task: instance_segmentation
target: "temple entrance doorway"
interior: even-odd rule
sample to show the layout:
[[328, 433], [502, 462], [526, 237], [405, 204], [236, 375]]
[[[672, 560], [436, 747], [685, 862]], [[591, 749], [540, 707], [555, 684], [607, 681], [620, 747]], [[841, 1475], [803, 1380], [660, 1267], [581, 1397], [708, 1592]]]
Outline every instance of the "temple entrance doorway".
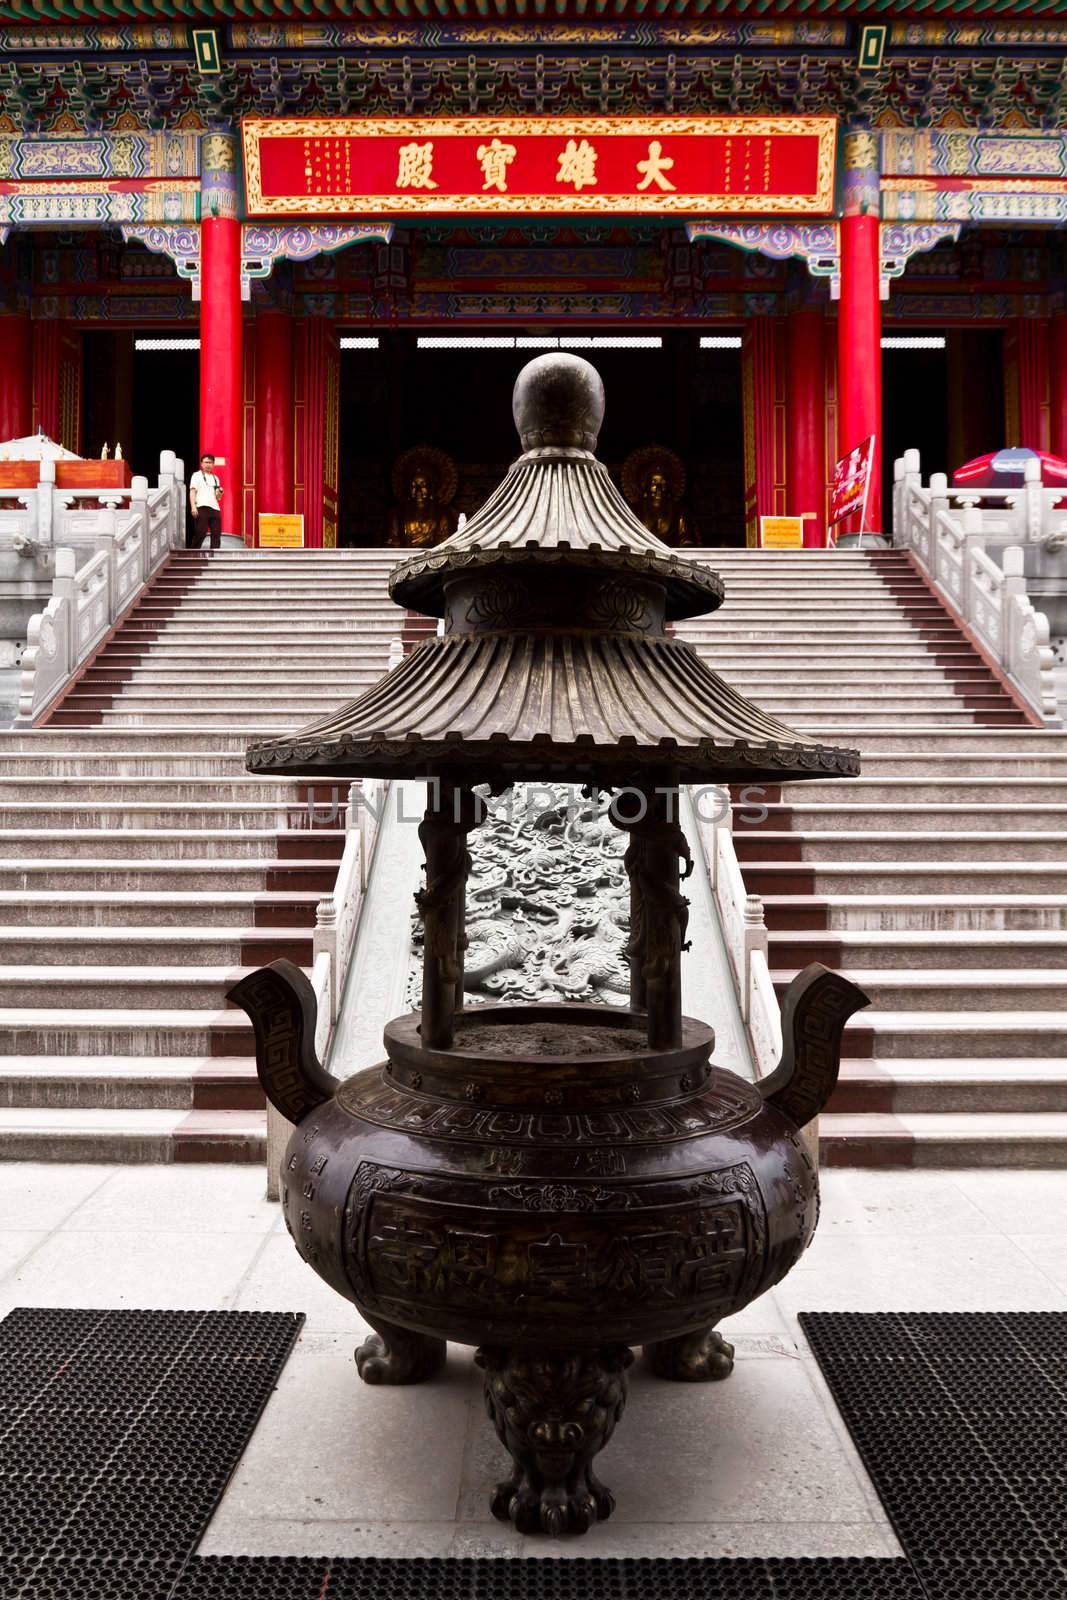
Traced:
[[199, 338], [189, 335], [171, 334], [158, 329], [143, 335], [131, 330], [85, 330], [81, 335], [83, 355], [81, 453], [98, 457], [106, 446], [112, 456], [118, 443], [134, 474], [144, 475], [152, 484], [158, 480], [160, 452], [171, 449], [184, 461], [187, 477], [195, 468], [199, 456], [198, 426], [199, 404]]
[[629, 335], [584, 330], [462, 333], [446, 329], [341, 336], [339, 543], [343, 545], [433, 544], [454, 528], [461, 513], [469, 517], [500, 482], [517, 450], [509, 400], [517, 372], [540, 348], [571, 347], [594, 362], [604, 378], [610, 399], [598, 450], [640, 516], [674, 544], [744, 545], [744, 453], [740, 332], [711, 335], [691, 329]]
[[919, 449], [924, 481], [931, 472], [944, 472], [951, 482], [953, 472], [967, 461], [1012, 443], [1030, 442], [1008, 438], [1009, 424], [1006, 414], [1003, 344], [1004, 330], [995, 327], [897, 332], [890, 324], [883, 337], [884, 507], [892, 505], [893, 462], [908, 449]]

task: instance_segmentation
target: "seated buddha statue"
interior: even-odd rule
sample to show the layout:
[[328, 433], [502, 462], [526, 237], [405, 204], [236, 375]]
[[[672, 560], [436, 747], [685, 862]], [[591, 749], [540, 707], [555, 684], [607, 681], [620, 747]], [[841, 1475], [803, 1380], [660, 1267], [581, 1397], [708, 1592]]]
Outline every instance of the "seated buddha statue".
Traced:
[[454, 521], [449, 508], [459, 482], [455, 464], [444, 452], [428, 446], [418, 446], [404, 452], [394, 464], [391, 476], [394, 504], [390, 513], [388, 542], [391, 546], [421, 548], [433, 546], [448, 538], [454, 528]]
[[639, 520], [659, 539], [672, 546], [694, 544], [696, 540], [689, 526], [683, 502], [686, 483], [685, 470], [679, 457], [664, 446], [650, 445], [633, 451], [623, 465], [621, 477], [624, 494]]

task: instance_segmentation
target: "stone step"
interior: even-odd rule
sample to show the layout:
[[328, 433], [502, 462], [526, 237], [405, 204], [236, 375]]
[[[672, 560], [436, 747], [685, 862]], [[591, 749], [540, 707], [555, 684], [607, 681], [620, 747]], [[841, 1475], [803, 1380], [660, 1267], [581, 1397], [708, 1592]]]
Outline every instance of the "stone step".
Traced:
[[[762, 820], [758, 809], [748, 802], [733, 805], [734, 829], [743, 834], [763, 834], [768, 829], [779, 837], [834, 834], [860, 829], [866, 834], [881, 830], [894, 834], [908, 830], [940, 837], [944, 832], [989, 833], [995, 828], [1009, 834], [1067, 832], [1067, 794], [1061, 804], [1011, 804], [990, 802], [881, 803], [848, 805], [843, 802], [816, 804], [795, 802], [789, 805], [767, 804]], [[810, 792], [824, 794], [821, 783]]]
[[112, 1008], [77, 1008], [67, 1005], [56, 1007], [0, 1006], [0, 1056], [116, 1056], [125, 1057], [254, 1055], [254, 1036], [248, 1019], [239, 1010], [210, 1007], [203, 1010], [120, 1006]]
[[251, 1057], [168, 1057], [149, 1059], [114, 1057], [62, 1057], [51, 1060], [32, 1055], [22, 1057], [0, 1056], [0, 1110], [8, 1108], [170, 1109], [174, 1110], [211, 1109], [258, 1111], [265, 1104]]
[[115, 1013], [148, 1010], [164, 1012], [186, 1009], [193, 1014], [226, 1010], [226, 991], [248, 971], [235, 966], [153, 965], [147, 968], [114, 965], [102, 969], [81, 963], [70, 966], [57, 964], [4, 966], [0, 971], [0, 1013], [5, 1016], [26, 1009], [70, 1013], [101, 1009]]
[[972, 932], [1037, 932], [1067, 929], [1067, 894], [1031, 893], [975, 894], [971, 893], [923, 894], [851, 894], [846, 892], [836, 896], [777, 893], [762, 896], [767, 924], [772, 931], [859, 932], [920, 932], [957, 935]]
[[[89, 672], [101, 670], [146, 670], [203, 674], [204, 655], [188, 644], [176, 644], [161, 636], [158, 640], [132, 645], [120, 640], [100, 652]], [[295, 648], [288, 651], [272, 647], [253, 659], [247, 650], [219, 651], [212, 655], [212, 671], [224, 666], [231, 673], [258, 672], [259, 666], [280, 677], [303, 676], [321, 672], [321, 663], [309, 661], [306, 651]], [[384, 637], [356, 645], [335, 641], [330, 648], [330, 670], [346, 676], [377, 671], [379, 662], [386, 659], [391, 638]]]
[[172, 861], [91, 859], [0, 864], [0, 890], [132, 891], [173, 890], [179, 892], [213, 890], [266, 892], [281, 889], [314, 891], [328, 893], [336, 878], [337, 860], [237, 862], [204, 858]]
[[[234, 684], [228, 683], [224, 687], [199, 692], [190, 704], [190, 694], [131, 684], [119, 685], [114, 695], [114, 703], [151, 712], [175, 714], [186, 711], [194, 713], [204, 710], [242, 717], [248, 712], [260, 713], [267, 708], [283, 711], [337, 705], [343, 701], [347, 685], [339, 684], [291, 686], [287, 688], [253, 683], [250, 688], [240, 689]], [[98, 701], [106, 705], [111, 697], [78, 687], [65, 697], [63, 707]]]
[[[808, 667], [804, 673], [804, 692], [824, 694], [832, 690], [862, 690], [879, 687], [914, 691], [919, 682], [935, 685], [996, 685], [997, 681], [988, 667], [981, 661], [930, 670], [927, 662], [920, 681], [916, 668], [893, 665], [889, 659], [880, 664], [870, 663], [861, 657], [845, 674], [839, 664]], [[722, 671], [735, 688], [744, 685], [745, 694], [755, 695], [762, 689], [780, 689], [782, 682], [781, 664], [771, 667], [747, 668], [732, 665]]]
[[[314, 688], [322, 679], [305, 662], [303, 671], [308, 681], [302, 682], [302, 675], [273, 665], [259, 668], [245, 660], [240, 670], [224, 672], [218, 661], [213, 659], [212, 668], [218, 688], [198, 692], [197, 698], [222, 699], [235, 696], [243, 699], [248, 690], [303, 691]], [[170, 666], [147, 659], [142, 665], [123, 667], [111, 665], [96, 666], [87, 670], [79, 681], [78, 692], [109, 685], [121, 690], [143, 690], [153, 686], [174, 692], [181, 691], [188, 698], [189, 682], [187, 671], [182, 666]], [[355, 693], [379, 680], [381, 673], [365, 660], [361, 666], [339, 670], [331, 658], [331, 690], [334, 694]]]
[[872, 1113], [824, 1114], [819, 1119], [820, 1160], [824, 1166], [905, 1167], [1061, 1167], [1067, 1165], [1067, 1114], [1041, 1113], [988, 1114], [963, 1112], [956, 1114], [934, 1113], [876, 1114]]
[[241, 890], [217, 888], [199, 891], [188, 888], [169, 888], [153, 892], [144, 888], [123, 890], [91, 889], [0, 889], [0, 922], [7, 926], [48, 927], [181, 927], [188, 923], [223, 927], [300, 928], [314, 927], [320, 889]]
[[735, 836], [736, 853], [743, 867], [750, 861], [793, 861], [815, 865], [849, 863], [910, 865], [934, 861], [991, 864], [1026, 863], [1064, 863], [1067, 872], [1067, 833], [1047, 831], [921, 831], [918, 827], [902, 831], [870, 827], [862, 830], [822, 831], [772, 831], [768, 826], [739, 831]]
[[[869, 997], [873, 1009], [863, 1020], [876, 1013], [890, 1015], [933, 1013], [958, 1016], [962, 1021], [963, 1014], [1014, 1013], [1017, 1023], [1033, 1012], [1050, 1014], [1067, 1006], [1067, 972], [1063, 968], [1037, 969], [1018, 967], [984, 971], [978, 978], [972, 970], [958, 967], [933, 967], [920, 970], [881, 968], [841, 969], [842, 975], [857, 983]], [[780, 999], [798, 969], [775, 969], [771, 973]], [[1061, 1017], [1060, 1045], [1067, 1048], [1067, 1018]]]
[[162, 863], [184, 861], [201, 862], [205, 860], [238, 866], [247, 859], [263, 862], [287, 861], [308, 858], [317, 862], [339, 859], [344, 847], [344, 832], [338, 829], [295, 830], [261, 829], [131, 829], [73, 829], [45, 828], [0, 830], [0, 862], [21, 861], [43, 865], [54, 862], [79, 863], [83, 860]]
[[978, 752], [969, 755], [944, 753], [934, 750], [924, 759], [918, 752], [872, 753], [866, 746], [866, 740], [860, 740], [861, 773], [871, 778], [900, 781], [925, 778], [938, 782], [963, 779], [985, 779], [987, 793], [990, 781], [1014, 778], [1025, 784], [1051, 779], [1067, 778], [1067, 754], [990, 753], [984, 757]]
[[310, 968], [313, 958], [313, 931], [310, 925], [305, 929], [259, 929], [237, 919], [232, 926], [220, 925], [195, 926], [180, 922], [167, 926], [0, 926], [0, 962], [5, 965], [66, 966], [181, 966], [255, 967], [282, 958]]
[[84, 756], [103, 754], [139, 754], [149, 759], [161, 759], [172, 754], [219, 757], [237, 756], [244, 750], [242, 731], [220, 732], [207, 741], [202, 735], [188, 730], [177, 730], [169, 736], [166, 745], [161, 745], [155, 735], [131, 730], [120, 733], [98, 728], [78, 731], [60, 730], [48, 726], [31, 730], [0, 730], [0, 755], [39, 756], [48, 752]]
[[331, 819], [329, 806], [313, 814], [306, 803], [294, 798], [256, 805], [252, 797], [227, 799], [220, 803], [140, 802], [94, 804], [91, 795], [85, 801], [36, 803], [17, 802], [5, 805], [0, 799], [0, 829], [35, 829], [43, 822], [62, 833], [71, 830], [95, 829], [120, 833], [126, 830], [236, 830], [242, 832], [293, 830], [329, 831], [331, 824], [343, 825], [348, 806], [341, 804]]
[[1063, 927], [1033, 931], [1002, 929], [845, 928], [832, 931], [814, 927], [807, 931], [779, 929], [769, 931], [769, 963], [774, 970], [799, 969], [816, 960], [833, 969], [852, 969], [857, 982], [864, 987], [862, 971], [890, 969], [924, 972], [951, 967], [968, 971], [973, 981], [984, 981], [984, 974], [1015, 968], [1051, 970], [1067, 968], [1067, 919]]
[[[184, 724], [210, 731], [219, 726], [232, 725], [234, 716], [239, 716], [242, 724], [251, 734], [260, 737], [289, 732], [306, 720], [338, 707], [341, 702], [331, 699], [302, 712], [264, 713], [257, 715], [238, 706], [231, 712], [222, 711], [183, 715]], [[104, 718], [113, 726], [135, 725], [165, 729], [171, 726], [176, 713], [172, 710], [155, 714], [151, 712], [124, 712], [120, 710], [101, 710], [97, 711], [73, 709], [54, 713], [54, 719], [62, 724], [79, 725], [82, 718], [98, 716]]]
[[761, 895], [810, 894], [818, 896], [947, 894], [996, 895], [1029, 895], [1037, 892], [1067, 894], [1067, 863], [1050, 863], [1046, 861], [957, 861], [942, 858], [895, 863], [851, 859], [829, 863], [805, 862], [745, 861], [741, 870], [748, 892]]
[[874, 1059], [958, 1059], [962, 1057], [989, 1059], [1034, 1057], [1051, 1060], [1064, 1055], [1065, 1023], [1062, 1009], [1042, 1012], [1031, 1010], [906, 1010], [895, 1008], [890, 1011], [869, 1010], [862, 1013], [862, 1024], [846, 1029], [844, 1054], [860, 1056], [866, 1052], [852, 1045], [866, 1042]]
[[[109, 806], [124, 809], [124, 802], [136, 805], [160, 801], [179, 805], [184, 802], [206, 804], [213, 802], [240, 807], [262, 800], [263, 804], [306, 812], [306, 798], [295, 793], [291, 781], [249, 777], [214, 779], [202, 776], [147, 777], [109, 774], [98, 778], [90, 773], [83, 778], [69, 777], [4, 778], [0, 791], [12, 804], [33, 809], [29, 796], [36, 796], [38, 817], [57, 803], [66, 802], [73, 806], [90, 803], [98, 796], [102, 812]], [[325, 800], [333, 792], [316, 785]], [[337, 793], [341, 802], [347, 793], [342, 786], [338, 786]]]
[[843, 1060], [839, 1080], [827, 1110], [831, 1114], [910, 1112], [933, 1113], [1067, 1113], [1067, 1062], [1034, 1058], [1004, 1059], [994, 1061], [961, 1059], [935, 1062], [924, 1060], [867, 1061]]
[[796, 815], [799, 810], [829, 813], [839, 807], [853, 809], [885, 805], [903, 817], [914, 808], [916, 812], [960, 810], [970, 812], [990, 807], [997, 810], [999, 800], [1010, 812], [1054, 813], [1061, 804], [1067, 807], [1067, 771], [1062, 778], [1009, 776], [1000, 778], [995, 786], [978, 779], [926, 778], [919, 776], [893, 779], [865, 775], [843, 780], [822, 780], [816, 785], [793, 783], [781, 786], [781, 804]]
[[[789, 704], [813, 715], [825, 708], [831, 708], [835, 715], [855, 711], [884, 710], [889, 698], [884, 687], [873, 681], [869, 684], [856, 684], [846, 681], [831, 685], [797, 688], [782, 684], [780, 676], [776, 687], [768, 684], [760, 697], [760, 705]], [[940, 718], [942, 708], [957, 709], [962, 706], [977, 709], [995, 709], [1014, 702], [999, 685], [982, 685], [954, 688], [952, 684], [935, 679], [924, 683], [913, 683], [906, 689], [894, 691], [891, 698], [894, 712], [929, 709], [935, 718]]]
[[0, 1109], [0, 1159], [29, 1161], [102, 1162], [234, 1162], [262, 1164], [266, 1154], [266, 1113], [257, 1111], [200, 1110], [196, 1111], [19, 1107]]
[[[73, 780], [115, 777], [150, 777], [158, 781], [173, 776], [176, 781], [189, 781], [200, 777], [214, 781], [240, 781], [249, 777], [246, 766], [247, 736], [243, 736], [240, 747], [220, 755], [206, 750], [203, 754], [183, 749], [171, 752], [161, 750], [152, 755], [141, 751], [60, 751], [44, 749], [40, 755], [26, 754], [0, 755], [0, 771], [12, 784], [37, 775], [58, 781], [65, 777]], [[210, 745], [210, 735], [203, 743]]]

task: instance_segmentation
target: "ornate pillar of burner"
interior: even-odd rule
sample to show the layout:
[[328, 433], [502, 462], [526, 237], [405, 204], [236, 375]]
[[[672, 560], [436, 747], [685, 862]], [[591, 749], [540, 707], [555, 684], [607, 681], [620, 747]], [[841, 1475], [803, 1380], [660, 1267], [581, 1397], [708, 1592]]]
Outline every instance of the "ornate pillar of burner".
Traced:
[[[678, 886], [693, 870], [693, 860], [678, 820], [679, 791], [671, 786], [624, 792], [618, 796], [611, 815], [630, 836], [624, 860], [631, 888], [631, 937], [627, 948], [631, 972], [631, 1006], [648, 1012], [648, 1043], [652, 1049], [676, 1048], [682, 1040], [682, 1019], [680, 961], [688, 919], [688, 902]], [[685, 862], [685, 872], [680, 872], [679, 861]]]
[[484, 818], [483, 806], [472, 790], [436, 780], [429, 785], [428, 803], [418, 831], [425, 855], [426, 882], [415, 898], [423, 924], [424, 941], [421, 1039], [426, 1048], [447, 1049], [452, 1047], [455, 1014], [463, 1005], [466, 886], [471, 864], [467, 843], [469, 832]]

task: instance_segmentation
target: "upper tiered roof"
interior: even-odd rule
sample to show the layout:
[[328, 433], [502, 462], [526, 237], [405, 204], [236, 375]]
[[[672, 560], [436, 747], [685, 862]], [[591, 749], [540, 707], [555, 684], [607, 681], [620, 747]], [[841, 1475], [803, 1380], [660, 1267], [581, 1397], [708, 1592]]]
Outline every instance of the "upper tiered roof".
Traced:
[[763, 712], [707, 668], [690, 648], [666, 633], [667, 620], [715, 610], [723, 598], [718, 576], [680, 558], [639, 523], [593, 452], [604, 410], [603, 384], [590, 363], [561, 351], [529, 361], [514, 385], [513, 411], [524, 450], [494, 495], [461, 533], [400, 568], [390, 587], [395, 600], [446, 618], [445, 634], [427, 641], [361, 698], [293, 735], [256, 744], [248, 752], [252, 770], [320, 775], [437, 776], [498, 785], [524, 778], [568, 778], [608, 788], [643, 782], [770, 780], [858, 772], [856, 752], [815, 744]]

